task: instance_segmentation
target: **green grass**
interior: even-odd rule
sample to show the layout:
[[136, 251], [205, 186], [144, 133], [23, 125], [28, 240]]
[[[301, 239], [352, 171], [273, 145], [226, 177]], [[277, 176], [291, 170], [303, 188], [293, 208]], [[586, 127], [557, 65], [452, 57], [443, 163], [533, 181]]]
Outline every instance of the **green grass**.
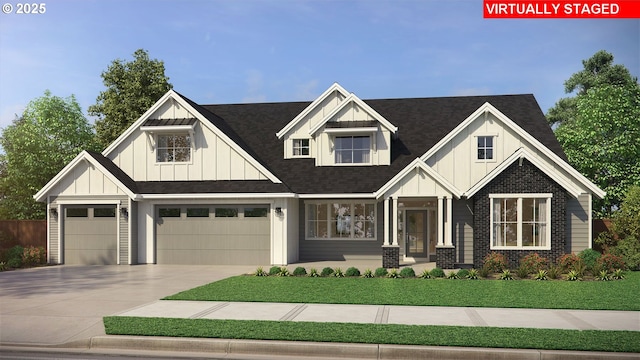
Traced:
[[457, 280], [443, 279], [333, 278], [237, 276], [185, 291], [165, 298], [171, 300], [235, 301], [258, 302], [327, 303], [350, 304], [439, 306], [529, 308], [611, 310], [640, 310], [640, 302], [637, 297], [640, 292], [640, 272], [626, 272], [626, 280], [614, 281], [583, 281], [573, 282], [561, 280], [549, 281], [522, 280], [512, 281], [490, 280]]
[[549, 350], [613, 351], [618, 352], [640, 352], [640, 332], [624, 331], [569, 330], [475, 327], [443, 326], [426, 326], [381, 324], [323, 323], [303, 322], [257, 321], [151, 318], [128, 317], [104, 317], [105, 332], [110, 335], [131, 335], [241, 339], [335, 342], [354, 343], [414, 345], [538, 349]]

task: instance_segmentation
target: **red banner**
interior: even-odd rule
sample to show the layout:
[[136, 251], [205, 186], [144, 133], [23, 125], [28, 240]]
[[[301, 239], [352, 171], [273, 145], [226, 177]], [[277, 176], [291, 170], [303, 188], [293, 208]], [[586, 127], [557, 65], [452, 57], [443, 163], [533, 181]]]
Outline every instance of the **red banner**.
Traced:
[[640, 0], [598, 1], [589, 0], [587, 1], [569, 1], [565, 0], [555, 1], [517, 1], [495, 0], [483, 0], [483, 10], [484, 18], [593, 18], [640, 18]]

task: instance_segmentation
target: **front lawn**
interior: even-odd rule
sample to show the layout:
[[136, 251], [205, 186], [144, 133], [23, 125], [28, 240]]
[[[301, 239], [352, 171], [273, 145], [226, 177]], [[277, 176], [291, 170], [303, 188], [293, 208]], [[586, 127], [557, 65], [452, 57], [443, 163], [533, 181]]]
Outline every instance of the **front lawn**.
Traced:
[[546, 350], [565, 350], [631, 352], [640, 352], [640, 332], [624, 331], [569, 330], [446, 326], [427, 326], [383, 324], [332, 323], [220, 320], [123, 317], [104, 317], [105, 333], [112, 335], [128, 335], [246, 339], [358, 343], [415, 345], [537, 349]]
[[640, 310], [640, 302], [637, 297], [640, 292], [640, 272], [626, 272], [626, 279], [614, 281], [572, 281], [554, 280], [546, 281], [524, 280], [509, 281], [497, 280], [425, 279], [416, 278], [408, 279], [375, 278], [293, 277], [268, 277], [238, 276], [215, 282], [164, 298], [170, 300], [193, 300], [216, 301], [316, 303], [392, 305], [486, 307], [572, 309], [613, 310]]

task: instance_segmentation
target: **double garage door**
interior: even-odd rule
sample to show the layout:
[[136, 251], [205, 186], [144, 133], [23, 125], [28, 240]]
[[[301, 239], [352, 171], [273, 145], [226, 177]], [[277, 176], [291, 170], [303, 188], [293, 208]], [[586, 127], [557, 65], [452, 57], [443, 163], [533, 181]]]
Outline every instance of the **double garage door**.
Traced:
[[66, 207], [64, 210], [65, 214], [64, 227], [64, 264], [100, 265], [117, 264], [117, 231], [118, 227], [116, 215], [116, 208], [114, 204], [110, 206], [82, 207]]
[[216, 264], [227, 265], [257, 265], [270, 263], [270, 210], [268, 205], [191, 205], [187, 206], [156, 206], [156, 258], [158, 264], [181, 264], [204, 265]]

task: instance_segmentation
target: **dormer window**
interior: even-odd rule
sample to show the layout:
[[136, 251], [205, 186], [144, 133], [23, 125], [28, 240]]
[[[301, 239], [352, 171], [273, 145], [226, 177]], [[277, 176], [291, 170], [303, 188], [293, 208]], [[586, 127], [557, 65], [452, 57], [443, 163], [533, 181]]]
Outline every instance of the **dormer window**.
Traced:
[[191, 136], [187, 133], [182, 134], [161, 134], [157, 135], [156, 159], [158, 163], [165, 162], [189, 162], [191, 159]]
[[370, 158], [371, 140], [371, 136], [336, 136], [334, 140], [335, 164], [367, 164], [371, 162]]
[[310, 150], [309, 139], [294, 139], [293, 142], [293, 156], [301, 156], [299, 157], [305, 156], [305, 157], [310, 155]]

